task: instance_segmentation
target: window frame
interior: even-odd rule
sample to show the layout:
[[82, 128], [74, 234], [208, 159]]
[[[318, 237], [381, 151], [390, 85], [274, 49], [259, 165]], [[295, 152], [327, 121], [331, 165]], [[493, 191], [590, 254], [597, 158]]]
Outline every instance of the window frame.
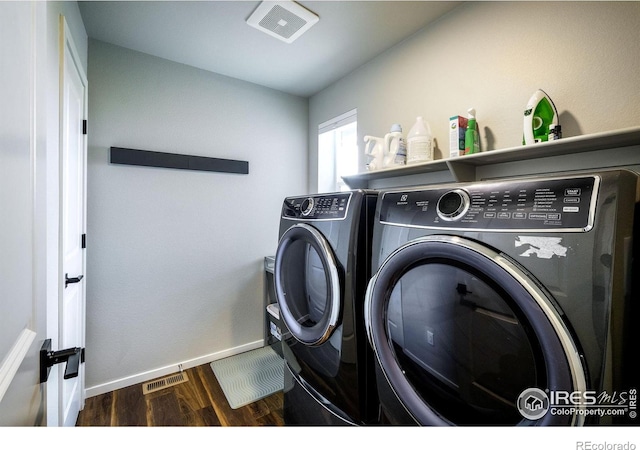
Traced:
[[[357, 139], [358, 134], [357, 129], [357, 107], [318, 125], [317, 185], [318, 192], [328, 192], [349, 190], [349, 187], [343, 182], [341, 182], [337, 166], [338, 161], [336, 152], [337, 148], [336, 136], [334, 132], [342, 128], [355, 123], [355, 137], [354, 144], [355, 146], [354, 155], [356, 162], [353, 173], [357, 172], [357, 168], [359, 163]], [[325, 133], [331, 133], [332, 142], [327, 145], [331, 147], [331, 155], [326, 155], [326, 146], [320, 144], [323, 136], [327, 137]]]

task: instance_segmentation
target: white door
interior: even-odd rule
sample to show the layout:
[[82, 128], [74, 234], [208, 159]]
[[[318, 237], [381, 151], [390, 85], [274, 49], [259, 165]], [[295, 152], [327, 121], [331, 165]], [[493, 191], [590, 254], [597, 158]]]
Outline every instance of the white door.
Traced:
[[[65, 19], [61, 15], [60, 20], [60, 88], [61, 92], [60, 103], [60, 151], [61, 169], [60, 174], [61, 192], [60, 235], [60, 301], [58, 313], [59, 321], [58, 341], [60, 349], [77, 348], [84, 348], [85, 286], [85, 263], [84, 240], [86, 216], [85, 211], [86, 136], [83, 131], [86, 115], [87, 81]], [[84, 366], [80, 363], [78, 376], [64, 379], [65, 366], [60, 364], [58, 378], [60, 385], [60, 425], [74, 426], [78, 415], [84, 404]]]
[[0, 123], [0, 425], [41, 425], [45, 419], [46, 404], [45, 385], [39, 382], [39, 350], [46, 336], [46, 302], [43, 294], [46, 275], [46, 256], [43, 236], [46, 235], [46, 187], [46, 174], [43, 153], [46, 149], [46, 124], [43, 117], [44, 67], [46, 45], [42, 39], [45, 28], [45, 10], [43, 2], [0, 2]]

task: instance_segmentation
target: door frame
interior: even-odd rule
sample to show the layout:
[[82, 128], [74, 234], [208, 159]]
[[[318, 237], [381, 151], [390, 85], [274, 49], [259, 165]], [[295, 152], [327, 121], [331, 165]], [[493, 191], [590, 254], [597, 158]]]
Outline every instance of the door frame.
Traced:
[[[58, 349], [63, 330], [61, 322], [64, 291], [63, 243], [64, 225], [64, 199], [63, 195], [64, 183], [64, 178], [62, 149], [66, 138], [63, 119], [64, 107], [64, 95], [65, 69], [67, 64], [74, 65], [84, 86], [83, 111], [83, 119], [87, 121], [88, 111], [88, 80], [83, 67], [69, 26], [64, 15], [60, 14], [59, 19], [58, 46], [59, 76], [58, 88], [59, 92], [58, 125], [59, 129], [58, 160], [58, 215], [57, 276], [57, 296], [47, 307], [47, 335], [52, 338], [53, 349]], [[61, 395], [62, 389], [64, 364], [59, 364], [52, 369], [47, 392], [47, 403], [48, 407], [47, 426], [63, 426], [64, 410], [63, 399]], [[83, 200], [82, 205], [82, 234], [86, 233], [87, 197], [87, 133], [83, 137], [83, 149], [82, 168], [83, 172], [82, 193]], [[80, 347], [85, 348], [86, 288], [86, 282], [82, 282], [81, 286], [83, 300], [81, 316], [83, 318]], [[80, 410], [84, 407], [86, 396], [84, 369], [82, 365], [79, 371], [80, 393]], [[86, 275], [86, 252], [83, 252], [82, 273]], [[71, 57], [69, 62], [65, 56], [67, 48]]]

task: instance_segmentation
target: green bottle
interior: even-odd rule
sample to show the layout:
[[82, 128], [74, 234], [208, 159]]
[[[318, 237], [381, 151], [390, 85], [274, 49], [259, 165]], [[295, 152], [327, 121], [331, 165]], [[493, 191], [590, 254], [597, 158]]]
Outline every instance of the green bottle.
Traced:
[[465, 149], [464, 153], [465, 155], [477, 153], [479, 152], [479, 138], [477, 128], [476, 116], [476, 112], [474, 108], [470, 108], [468, 111], [468, 119], [467, 128], [465, 134]]

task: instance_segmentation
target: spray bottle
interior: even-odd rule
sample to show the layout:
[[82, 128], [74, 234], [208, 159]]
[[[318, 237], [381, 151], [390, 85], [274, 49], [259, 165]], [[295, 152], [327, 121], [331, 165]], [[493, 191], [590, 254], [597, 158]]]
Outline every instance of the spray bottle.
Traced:
[[385, 149], [384, 148], [384, 138], [367, 135], [364, 136], [365, 148], [365, 153], [370, 159], [365, 168], [369, 171], [379, 170], [383, 168], [384, 166]]
[[479, 138], [477, 128], [476, 116], [476, 112], [474, 108], [470, 108], [468, 111], [468, 120], [467, 129], [465, 133], [465, 149], [464, 153], [465, 155], [477, 153], [479, 152]]

